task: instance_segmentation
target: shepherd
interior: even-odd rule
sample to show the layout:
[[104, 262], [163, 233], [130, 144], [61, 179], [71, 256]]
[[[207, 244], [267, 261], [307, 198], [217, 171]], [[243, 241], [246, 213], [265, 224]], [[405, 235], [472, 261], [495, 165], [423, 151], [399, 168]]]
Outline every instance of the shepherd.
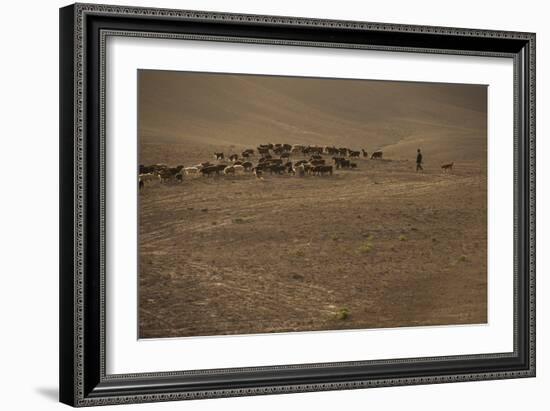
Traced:
[[417, 149], [416, 166], [416, 171], [423, 170], [422, 166], [423, 158], [420, 148]]

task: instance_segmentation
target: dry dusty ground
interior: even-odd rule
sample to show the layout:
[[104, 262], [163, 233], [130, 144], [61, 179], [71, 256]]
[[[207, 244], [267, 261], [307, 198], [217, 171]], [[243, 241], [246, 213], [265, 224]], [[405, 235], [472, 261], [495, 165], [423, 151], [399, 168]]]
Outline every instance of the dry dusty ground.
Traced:
[[[463, 161], [456, 163], [453, 173], [443, 174], [437, 164], [426, 163], [424, 173], [415, 173], [413, 160], [361, 160], [358, 170], [338, 171], [331, 177], [313, 177], [267, 176], [263, 182], [250, 175], [212, 178], [188, 178], [181, 184], [147, 185], [140, 194], [140, 338], [164, 337], [430, 325], [481, 323], [487, 322], [486, 175], [484, 163]], [[178, 145], [150, 145], [145, 163], [161, 162], [177, 165]], [[186, 166], [211, 157], [209, 148], [203, 148], [186, 159]]]

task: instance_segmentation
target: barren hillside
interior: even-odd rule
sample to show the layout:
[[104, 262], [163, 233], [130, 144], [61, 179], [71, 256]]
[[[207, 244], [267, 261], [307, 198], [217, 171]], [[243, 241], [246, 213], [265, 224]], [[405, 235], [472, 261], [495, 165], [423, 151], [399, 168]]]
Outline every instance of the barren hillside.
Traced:
[[141, 143], [163, 143], [201, 145], [219, 150], [252, 146], [268, 142], [285, 142], [291, 144], [343, 145], [355, 148], [363, 147], [370, 151], [382, 148], [394, 157], [413, 158], [417, 147], [421, 146], [428, 157], [438, 161], [457, 160], [486, 160], [486, 86], [304, 78], [288, 77], [227, 75], [155, 71], [140, 71], [139, 130]]

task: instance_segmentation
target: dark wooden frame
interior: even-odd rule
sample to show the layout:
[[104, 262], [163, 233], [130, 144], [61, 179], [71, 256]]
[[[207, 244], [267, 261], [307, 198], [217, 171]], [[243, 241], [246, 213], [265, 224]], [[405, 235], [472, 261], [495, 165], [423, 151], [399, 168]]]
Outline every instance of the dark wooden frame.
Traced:
[[[524, 377], [535, 377], [535, 33], [526, 33], [325, 20], [82, 4], [76, 4], [60, 9], [60, 401], [71, 405], [80, 406], [341, 389]], [[200, 371], [180, 371], [131, 375], [107, 375], [105, 371], [104, 232], [104, 132], [103, 128], [104, 40], [108, 35], [133, 35], [143, 36], [327, 47], [376, 49], [380, 50], [510, 57], [514, 59], [514, 203], [514, 352], [463, 356], [346, 362]]]

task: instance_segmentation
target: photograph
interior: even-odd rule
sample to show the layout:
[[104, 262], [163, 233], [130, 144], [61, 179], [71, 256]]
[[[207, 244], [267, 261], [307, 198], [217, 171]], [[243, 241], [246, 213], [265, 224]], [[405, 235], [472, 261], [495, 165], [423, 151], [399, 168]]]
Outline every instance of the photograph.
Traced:
[[138, 198], [138, 335], [140, 339], [182, 337], [487, 324], [488, 320], [488, 204], [488, 93], [487, 84], [463, 84], [138, 69], [137, 79], [138, 147], [136, 190]]

